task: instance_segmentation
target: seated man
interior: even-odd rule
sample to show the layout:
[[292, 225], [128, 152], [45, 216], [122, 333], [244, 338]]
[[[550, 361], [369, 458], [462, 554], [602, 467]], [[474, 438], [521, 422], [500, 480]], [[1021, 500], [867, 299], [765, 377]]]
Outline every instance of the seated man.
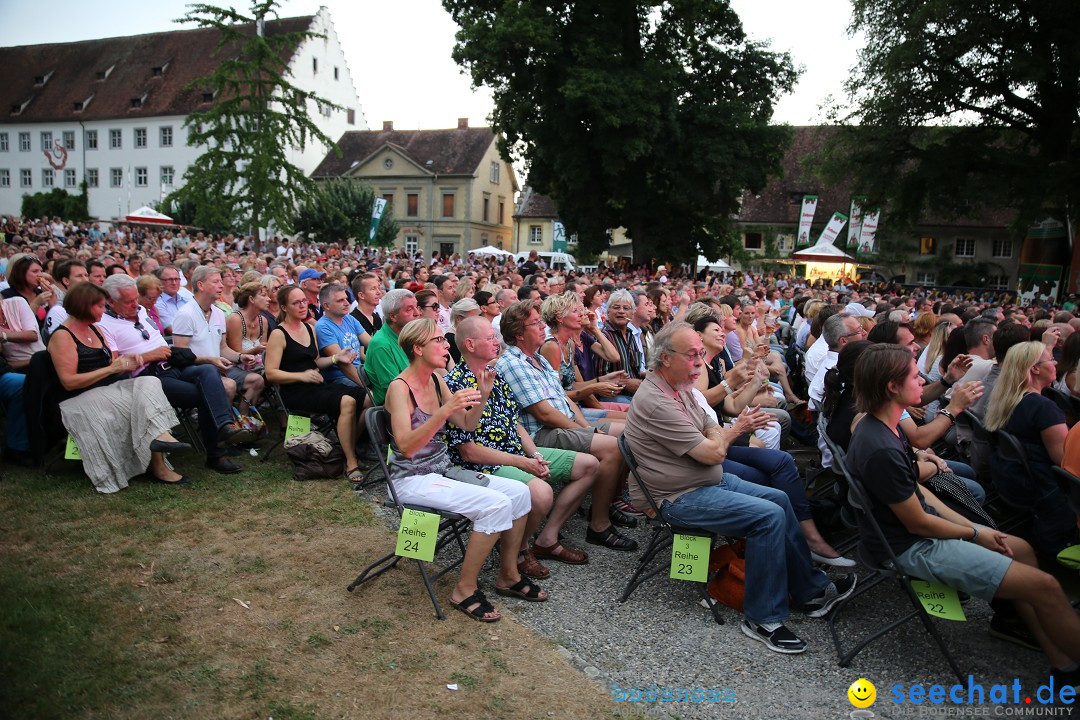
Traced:
[[544, 324], [539, 315], [539, 302], [527, 300], [513, 304], [503, 312], [501, 325], [503, 337], [508, 346], [496, 364], [497, 371], [507, 381], [524, 412], [520, 413], [520, 420], [537, 445], [593, 454], [601, 465], [594, 487], [590, 522], [586, 535], [587, 542], [622, 551], [635, 551], [638, 546], [636, 541], [624, 536], [612, 527], [613, 522], [632, 527], [637, 520], [610, 506], [616, 491], [626, 479], [628, 472], [614, 437], [590, 425], [576, 404], [566, 397], [557, 374], [539, 351], [544, 339]]
[[[528, 484], [533, 501], [518, 559], [519, 573], [542, 580], [551, 574], [536, 558], [548, 558], [569, 564], [586, 564], [588, 554], [558, 540], [565, 522], [578, 507], [596, 479], [600, 464], [592, 455], [551, 448], [538, 448], [518, 420], [520, 407], [511, 387], [497, 372], [483, 413], [474, 432], [468, 432], [448, 422], [446, 440], [453, 464], [481, 472], [511, 478]], [[452, 392], [478, 386], [476, 373], [490, 371], [492, 362], [499, 356], [500, 343], [489, 321], [482, 317], [470, 317], [458, 322], [455, 340], [461, 353], [462, 360], [444, 379]], [[527, 542], [546, 516], [548, 521], [530, 549]], [[562, 488], [554, 505], [551, 484]]]
[[[740, 434], [751, 429], [748, 415], [742, 415], [731, 430], [722, 429], [705, 414], [691, 392], [697, 377], [704, 371], [701, 337], [686, 323], [676, 322], [667, 325], [654, 337], [648, 364], [650, 370], [634, 398], [624, 433], [639, 464], [641, 478], [657, 503], [665, 521], [747, 539], [743, 633], [778, 653], [802, 653], [807, 645], [783, 624], [788, 615], [788, 597], [811, 617], [825, 617], [838, 602], [853, 593], [857, 580], [854, 573], [832, 584], [826, 575], [813, 567], [810, 551], [786, 493], [750, 483], [722, 470], [731, 433]], [[642, 508], [649, 506], [636, 482], [630, 485], [633, 504]]]
[[322, 372], [327, 382], [346, 385], [352, 387], [363, 387], [357, 370], [361, 367], [361, 349], [369, 343], [365, 331], [358, 321], [347, 312], [350, 304], [345, 287], [337, 283], [328, 283], [320, 289], [319, 296], [324, 315], [315, 324], [320, 353], [326, 356], [334, 356], [348, 351], [354, 354], [353, 361], [349, 363], [338, 363]]
[[381, 299], [380, 306], [384, 322], [369, 342], [365, 365], [365, 370], [371, 385], [372, 396], [376, 405], [383, 404], [388, 384], [409, 365], [408, 359], [398, 343], [398, 336], [405, 325], [420, 316], [416, 298], [409, 290], [399, 288], [389, 292]]
[[251, 434], [236, 427], [222, 379], [213, 365], [195, 364], [180, 369], [171, 367], [168, 362], [171, 350], [140, 304], [136, 280], [125, 274], [115, 274], [106, 278], [103, 288], [109, 296], [109, 308], [99, 324], [110, 347], [122, 355], [141, 355], [145, 365], [134, 370], [132, 375], [148, 374], [158, 377], [166, 398], [177, 408], [198, 408], [199, 429], [207, 454], [206, 466], [221, 473], [238, 473], [242, 468], [228, 459], [225, 451], [217, 446], [222, 442], [235, 444], [252, 440]]

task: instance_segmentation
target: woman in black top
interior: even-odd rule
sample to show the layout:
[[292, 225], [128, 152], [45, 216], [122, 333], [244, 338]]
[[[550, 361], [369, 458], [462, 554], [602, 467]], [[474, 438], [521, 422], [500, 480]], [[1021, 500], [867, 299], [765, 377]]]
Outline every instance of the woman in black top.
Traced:
[[288, 285], [278, 291], [277, 298], [280, 309], [278, 317], [279, 326], [270, 333], [265, 356], [265, 375], [268, 382], [278, 384], [282, 398], [289, 409], [325, 414], [336, 420], [338, 438], [346, 458], [346, 476], [351, 482], [362, 477], [355, 452], [355, 445], [359, 415], [357, 408], [363, 406], [363, 389], [325, 383], [321, 370], [339, 363], [348, 364], [353, 362], [356, 353], [346, 350], [331, 357], [319, 356], [316, 334], [312, 324], [305, 322], [308, 304], [302, 289], [295, 285]]

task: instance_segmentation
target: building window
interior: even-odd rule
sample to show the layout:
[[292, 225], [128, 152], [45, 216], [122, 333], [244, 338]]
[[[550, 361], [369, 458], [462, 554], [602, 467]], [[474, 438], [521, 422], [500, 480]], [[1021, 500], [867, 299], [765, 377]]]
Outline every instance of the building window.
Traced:
[[347, 124], [351, 125], [355, 125], [355, 110], [350, 108], [346, 110]]
[[89, 150], [96, 150], [98, 147], [98, 134], [96, 130], [87, 130], [85, 133], [85, 147]]
[[68, 168], [64, 170], [64, 188], [75, 188], [77, 184], [76, 173], [75, 169]]
[[64, 131], [62, 136], [63, 138], [63, 145], [65, 149], [70, 150], [75, 150], [75, 135], [74, 131]]
[[489, 177], [491, 184], [499, 184], [500, 180], [500, 164], [496, 161], [492, 161], [490, 166]]
[[987, 277], [987, 286], [994, 289], [1009, 289], [1009, 275], [992, 275]]
[[410, 256], [415, 254], [418, 250], [418, 235], [406, 235], [404, 240], [405, 250]]
[[19, 132], [19, 147], [20, 151], [27, 152], [31, 150], [31, 141], [29, 132]]
[[794, 235], [788, 234], [777, 235], [777, 246], [779, 251], [786, 252], [791, 252], [794, 248]]
[[333, 69], [334, 81], [339, 80], [339, 69], [336, 65]]
[[418, 217], [418, 203], [419, 197], [418, 193], [407, 193], [406, 216], [411, 217]]
[[42, 169], [42, 188], [52, 188], [54, 184], [55, 171], [50, 168]]
[[99, 174], [97, 169], [87, 169], [86, 179], [88, 187], [93, 188], [97, 188], [99, 185]]
[[27, 188], [32, 187], [32, 170], [28, 169], [20, 169], [20, 187]]
[[454, 217], [454, 200], [455, 198], [454, 194], [444, 193], [442, 196], [442, 217]]
[[121, 130], [117, 129], [109, 129], [110, 149], [122, 149], [122, 139]]
[[314, 57], [312, 59], [312, 63], [313, 75], [318, 73], [318, 59]]
[[0, 134], [0, 152], [9, 152], [9, 134], [5, 132]]
[[920, 237], [920, 255], [932, 255], [936, 254], [936, 238], [930, 237]]
[[394, 201], [394, 197], [393, 193], [387, 193], [382, 195], [383, 199], [386, 203], [383, 216], [388, 217], [392, 216], [392, 213]]
[[539, 225], [529, 225], [529, 244], [541, 244], [543, 241], [543, 228]]
[[957, 238], [955, 244], [955, 257], [975, 257], [975, 240], [972, 238]]
[[122, 168], [110, 168], [110, 186], [116, 188], [122, 187], [123, 183], [123, 172]]
[[504, 213], [505, 205], [504, 201], [500, 200], [498, 204], [498, 223], [501, 225], [505, 224], [504, 221], [505, 217]]
[[40, 133], [41, 143], [41, 150], [48, 152], [53, 149], [53, 137], [51, 132], [44, 131]]
[[136, 128], [134, 131], [134, 146], [137, 148], [147, 148], [147, 130], [144, 128]]
[[936, 284], [936, 272], [918, 271], [916, 274], [916, 283], [923, 285], [932, 285]]
[[489, 222], [489, 214], [490, 198], [484, 197], [482, 200], [482, 222]]
[[761, 233], [746, 233], [744, 236], [744, 247], [747, 249], [763, 249], [763, 238]]
[[11, 183], [10, 172], [8, 169], [0, 169], [0, 187], [6, 188], [10, 187]]
[[146, 167], [135, 167], [135, 187], [147, 187], [148, 183], [148, 172]]
[[159, 143], [160, 147], [172, 147], [173, 143], [173, 130], [172, 126], [162, 126], [159, 130]]
[[173, 185], [174, 177], [174, 168], [171, 166], [162, 166], [160, 169], [160, 183], [162, 187], [170, 187]]
[[992, 252], [992, 256], [996, 258], [1011, 258], [1013, 253], [1013, 244], [1011, 239], [996, 239], [993, 241]]

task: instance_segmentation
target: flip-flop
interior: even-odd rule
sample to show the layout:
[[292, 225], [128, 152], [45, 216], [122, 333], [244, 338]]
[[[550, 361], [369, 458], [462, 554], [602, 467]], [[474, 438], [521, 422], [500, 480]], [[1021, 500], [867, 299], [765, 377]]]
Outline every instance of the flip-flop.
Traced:
[[526, 578], [522, 578], [516, 583], [508, 588], [501, 588], [496, 586], [496, 593], [501, 596], [509, 596], [516, 597], [529, 602], [544, 602], [548, 599], [546, 595], [541, 596], [542, 589], [534, 582]]
[[[482, 592], [478, 588], [473, 594], [459, 602], [455, 602], [451, 599], [451, 605], [458, 609], [475, 621], [489, 623], [498, 621], [502, 617], [497, 617], [493, 618], [485, 617], [485, 613], [493, 612], [495, 609], [486, 598]], [[468, 607], [474, 604], [478, 605], [470, 611]]]
[[358, 467], [345, 471], [345, 478], [354, 485], [356, 485], [362, 482], [364, 478], [364, 472]]

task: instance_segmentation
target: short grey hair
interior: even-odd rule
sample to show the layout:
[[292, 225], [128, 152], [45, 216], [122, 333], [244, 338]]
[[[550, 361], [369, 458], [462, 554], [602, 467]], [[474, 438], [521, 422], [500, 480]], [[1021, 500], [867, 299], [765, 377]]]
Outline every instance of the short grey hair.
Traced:
[[119, 299], [122, 290], [130, 288], [137, 289], [137, 281], [125, 273], [114, 273], [106, 278], [102, 287], [108, 295], [110, 300], [115, 301]]
[[480, 311], [480, 306], [473, 298], [464, 298], [451, 305], [450, 314], [451, 325], [454, 326], [461, 320], [465, 318], [466, 313], [473, 311]]
[[318, 295], [320, 304], [324, 304], [328, 302], [332, 294], [341, 291], [346, 291], [345, 287], [339, 283], [330, 282], [322, 286]]
[[635, 298], [631, 292], [625, 289], [620, 289], [611, 293], [607, 301], [608, 307], [616, 303], [621, 302], [630, 304], [631, 308], [636, 308]]
[[656, 370], [661, 366], [663, 354], [673, 354], [673, 337], [682, 330], [693, 330], [693, 326], [688, 323], [680, 321], [666, 324], [659, 332], [654, 335], [649, 346], [647, 361], [648, 370]]
[[191, 277], [190, 288], [192, 292], [198, 291], [199, 283], [207, 281], [209, 277], [215, 274], [221, 274], [221, 269], [212, 265], [201, 265], [194, 270]]
[[401, 309], [403, 302], [406, 297], [413, 296], [412, 292], [403, 288], [399, 288], [387, 292], [381, 300], [380, 305], [382, 316], [384, 320], [388, 320], [390, 316], [395, 314]]
[[846, 328], [844, 321], [846, 318], [853, 317], [850, 313], [844, 312], [840, 312], [829, 317], [822, 326], [822, 336], [829, 350], [837, 350], [840, 338], [845, 334]]

